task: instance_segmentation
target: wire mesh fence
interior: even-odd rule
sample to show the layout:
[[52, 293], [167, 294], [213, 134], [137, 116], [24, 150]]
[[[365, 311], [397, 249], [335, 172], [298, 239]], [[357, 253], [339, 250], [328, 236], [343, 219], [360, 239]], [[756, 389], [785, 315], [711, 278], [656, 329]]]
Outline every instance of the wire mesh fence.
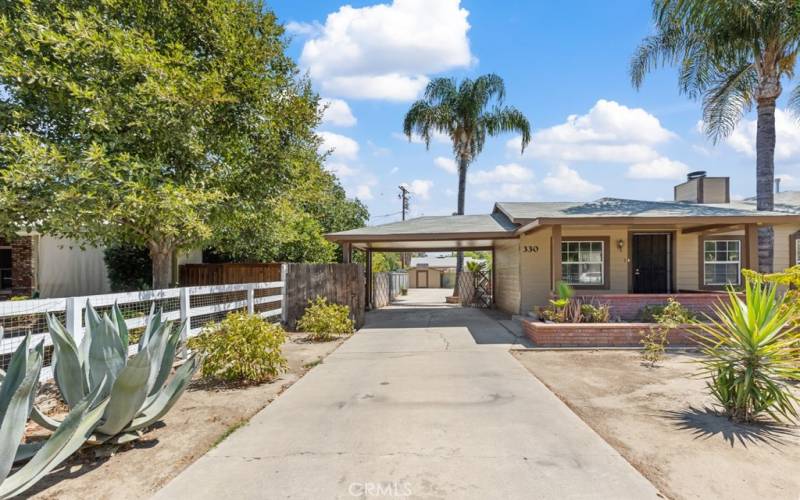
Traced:
[[271, 282], [230, 285], [205, 286], [55, 299], [44, 299], [0, 302], [0, 368], [6, 369], [13, 353], [30, 333], [33, 346], [43, 341], [45, 348], [45, 359], [41, 377], [42, 381], [52, 379], [52, 342], [47, 325], [47, 315], [51, 315], [66, 328], [79, 344], [85, 332], [85, 311], [87, 304], [95, 308], [100, 314], [109, 313], [114, 304], [118, 304], [131, 334], [130, 355], [138, 351], [137, 341], [151, 311], [161, 310], [163, 318], [168, 321], [187, 321], [186, 337], [197, 335], [210, 323], [221, 321], [229, 313], [235, 311], [247, 311], [273, 321], [282, 320], [284, 297], [284, 281]]

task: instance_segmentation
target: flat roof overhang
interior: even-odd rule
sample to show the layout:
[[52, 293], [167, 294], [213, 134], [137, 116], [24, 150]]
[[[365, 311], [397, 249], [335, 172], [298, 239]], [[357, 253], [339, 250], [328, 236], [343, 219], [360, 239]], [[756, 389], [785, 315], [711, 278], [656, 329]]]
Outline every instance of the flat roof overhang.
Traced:
[[469, 250], [487, 250], [493, 247], [496, 240], [514, 238], [518, 236], [512, 232], [502, 233], [471, 233], [467, 234], [451, 233], [434, 235], [428, 234], [359, 235], [332, 235], [326, 236], [330, 241], [341, 243], [350, 243], [353, 248], [362, 250], [385, 251], [447, 251], [456, 249]]

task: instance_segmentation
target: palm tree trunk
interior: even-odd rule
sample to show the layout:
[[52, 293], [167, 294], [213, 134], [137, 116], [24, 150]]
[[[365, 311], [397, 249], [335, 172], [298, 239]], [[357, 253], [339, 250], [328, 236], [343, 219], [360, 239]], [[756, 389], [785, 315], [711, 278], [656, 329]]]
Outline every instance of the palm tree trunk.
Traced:
[[[465, 201], [466, 179], [468, 165], [468, 161], [463, 155], [459, 159], [458, 171], [459, 179], [458, 190], [457, 215], [463, 215], [465, 211]], [[453, 295], [455, 297], [459, 296], [459, 282], [463, 267], [463, 251], [457, 251], [455, 288]]]
[[[774, 206], [774, 157], [776, 140], [775, 123], [775, 115], [776, 97], [766, 97], [758, 99], [757, 110], [757, 131], [756, 142], [757, 210], [773, 210]], [[773, 272], [774, 232], [772, 226], [758, 227], [758, 253], [759, 271], [763, 273], [769, 273]]]

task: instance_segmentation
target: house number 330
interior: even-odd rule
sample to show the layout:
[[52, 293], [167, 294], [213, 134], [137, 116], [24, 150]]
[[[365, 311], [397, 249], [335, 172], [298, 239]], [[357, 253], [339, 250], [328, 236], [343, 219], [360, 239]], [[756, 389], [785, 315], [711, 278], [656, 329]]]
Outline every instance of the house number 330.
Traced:
[[539, 251], [539, 247], [535, 245], [524, 245], [523, 248], [523, 253], [536, 253]]

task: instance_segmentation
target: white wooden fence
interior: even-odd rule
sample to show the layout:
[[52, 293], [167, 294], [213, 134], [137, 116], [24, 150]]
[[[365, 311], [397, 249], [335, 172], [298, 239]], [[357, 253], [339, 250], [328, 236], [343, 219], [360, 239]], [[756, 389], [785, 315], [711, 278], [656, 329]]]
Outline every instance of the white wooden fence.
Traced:
[[[284, 320], [285, 302], [285, 281], [230, 285], [202, 286], [52, 299], [43, 299], [0, 302], [0, 329], [4, 334], [0, 342], [0, 367], [5, 368], [11, 355], [29, 333], [32, 338], [32, 346], [43, 340], [46, 354], [41, 380], [52, 379], [51, 359], [52, 343], [47, 326], [46, 315], [53, 314], [79, 342], [85, 332], [84, 313], [87, 302], [100, 312], [108, 311], [116, 303], [120, 308], [131, 331], [143, 328], [151, 308], [160, 309], [165, 320], [187, 322], [185, 337], [197, 335], [207, 325], [221, 320], [231, 311], [244, 311], [274, 320]], [[138, 347], [131, 344], [130, 353], [135, 353]]]

